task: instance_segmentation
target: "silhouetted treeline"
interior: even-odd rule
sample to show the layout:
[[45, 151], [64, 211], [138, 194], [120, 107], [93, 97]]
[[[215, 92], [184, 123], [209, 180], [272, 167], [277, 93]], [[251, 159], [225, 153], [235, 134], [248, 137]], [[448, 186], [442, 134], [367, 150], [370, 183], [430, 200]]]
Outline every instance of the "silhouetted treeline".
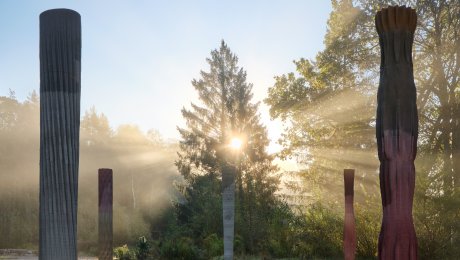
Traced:
[[[175, 190], [173, 186], [174, 180], [179, 177], [174, 167], [175, 145], [164, 142], [157, 131], [151, 130], [144, 134], [136, 125], [121, 125], [116, 130], [112, 129], [106, 116], [93, 108], [85, 112], [81, 122], [78, 218], [78, 244], [81, 251], [94, 254], [97, 249], [97, 221], [98, 185], [97, 168], [113, 168], [114, 175], [114, 246], [135, 243], [140, 236], [151, 237], [151, 226], [168, 207]], [[26, 100], [22, 102], [16, 99], [12, 90], [9, 95], [0, 97], [0, 248], [29, 248], [36, 249], [38, 245], [38, 199], [39, 177], [39, 96], [33, 91]]]

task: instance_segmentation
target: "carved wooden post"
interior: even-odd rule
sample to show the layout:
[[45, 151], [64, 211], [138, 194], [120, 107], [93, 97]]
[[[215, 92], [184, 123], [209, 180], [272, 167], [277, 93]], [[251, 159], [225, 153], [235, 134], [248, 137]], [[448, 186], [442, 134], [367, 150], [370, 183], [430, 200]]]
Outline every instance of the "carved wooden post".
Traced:
[[383, 211], [383, 217], [378, 249], [379, 259], [417, 259], [417, 242], [412, 215], [412, 208], [415, 184], [415, 171], [414, 162], [417, 148], [418, 126], [418, 119], [416, 103], [416, 90], [413, 77], [412, 54], [412, 48], [417, 17], [415, 11], [410, 8], [396, 6], [385, 8], [378, 12], [375, 19], [381, 50], [380, 84], [378, 90], [378, 98], [376, 133], [380, 166], [380, 183]]
[[233, 258], [234, 227], [235, 196], [235, 181], [236, 169], [234, 165], [226, 162], [222, 168], [222, 185], [223, 191], [222, 195], [223, 215], [223, 231], [224, 239], [223, 237], [224, 247], [224, 260], [232, 260]]
[[99, 255], [99, 260], [113, 260], [112, 250], [113, 252], [113, 214], [112, 216], [113, 208], [113, 175], [111, 169], [99, 169], [98, 173], [99, 187], [99, 200], [98, 198], [99, 214], [98, 230], [99, 238], [98, 245]]
[[354, 195], [354, 177], [355, 169], [345, 169], [344, 172], [345, 201], [345, 206], [344, 229], [344, 239], [343, 243], [344, 257], [345, 260], [354, 260], [356, 251], [356, 239], [355, 220], [353, 203]]
[[65, 9], [56, 9], [43, 12], [40, 16], [40, 174], [39, 255], [39, 259], [66, 260], [77, 259], [77, 204], [78, 182], [79, 147], [80, 105], [80, 89], [81, 31], [80, 15], [76, 11]]

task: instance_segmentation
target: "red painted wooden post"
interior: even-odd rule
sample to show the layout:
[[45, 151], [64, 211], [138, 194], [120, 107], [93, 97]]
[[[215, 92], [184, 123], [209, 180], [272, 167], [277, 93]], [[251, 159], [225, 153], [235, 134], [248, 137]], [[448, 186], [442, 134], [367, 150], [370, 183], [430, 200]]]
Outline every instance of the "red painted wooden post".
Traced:
[[98, 230], [99, 236], [98, 246], [99, 254], [99, 260], [112, 260], [113, 258], [112, 254], [113, 250], [113, 183], [113, 178], [112, 169], [99, 169], [98, 173], [99, 187], [99, 200], [98, 198], [99, 214]]
[[409, 260], [417, 259], [417, 240], [413, 222], [412, 211], [415, 182], [415, 171], [414, 162], [417, 148], [418, 128], [418, 119], [416, 101], [416, 90], [413, 77], [412, 48], [417, 20], [417, 16], [414, 9], [396, 6], [385, 8], [378, 12], [375, 18], [377, 32], [378, 32], [381, 51], [380, 81], [377, 97], [378, 101], [376, 127], [376, 133], [380, 166], [380, 183], [383, 211], [383, 216], [378, 248], [379, 259]]
[[345, 206], [344, 229], [344, 239], [343, 243], [344, 257], [345, 260], [354, 260], [356, 251], [356, 239], [355, 220], [353, 203], [354, 197], [354, 177], [355, 169], [344, 169], [344, 177], [345, 199]]

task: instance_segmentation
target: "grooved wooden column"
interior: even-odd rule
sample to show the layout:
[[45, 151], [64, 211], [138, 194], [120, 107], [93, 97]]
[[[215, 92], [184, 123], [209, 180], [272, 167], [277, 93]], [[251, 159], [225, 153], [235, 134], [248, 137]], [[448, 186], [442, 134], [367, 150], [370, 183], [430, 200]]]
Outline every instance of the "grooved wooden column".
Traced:
[[224, 256], [224, 260], [232, 260], [233, 258], [234, 227], [235, 195], [235, 180], [236, 170], [235, 166], [227, 162], [222, 168], [222, 185], [223, 191], [222, 195], [223, 215], [223, 228]]
[[353, 203], [354, 197], [354, 177], [355, 169], [345, 169], [344, 172], [345, 204], [344, 229], [344, 239], [343, 243], [344, 257], [345, 260], [354, 260], [356, 251], [356, 239], [355, 220]]
[[113, 214], [112, 216], [113, 208], [113, 175], [111, 169], [99, 169], [98, 173], [99, 187], [99, 197], [98, 201], [99, 215], [98, 229], [99, 239], [98, 244], [99, 256], [99, 260], [113, 260], [112, 250], [113, 252]]
[[40, 202], [39, 219], [39, 259], [44, 260], [70, 260], [77, 259], [77, 204], [78, 182], [79, 147], [80, 105], [80, 88], [81, 30], [80, 15], [75, 11], [64, 9], [54, 9], [43, 12], [40, 16], [40, 189], [39, 198]]
[[417, 17], [415, 11], [410, 8], [396, 6], [385, 8], [378, 12], [375, 19], [381, 50], [380, 82], [377, 95], [378, 103], [377, 111], [376, 132], [380, 165], [380, 183], [383, 211], [383, 216], [378, 248], [379, 259], [406, 260], [417, 259], [417, 240], [413, 222], [412, 211], [415, 182], [415, 171], [414, 162], [416, 155], [418, 131], [418, 119], [416, 101], [416, 90], [413, 77], [412, 48]]

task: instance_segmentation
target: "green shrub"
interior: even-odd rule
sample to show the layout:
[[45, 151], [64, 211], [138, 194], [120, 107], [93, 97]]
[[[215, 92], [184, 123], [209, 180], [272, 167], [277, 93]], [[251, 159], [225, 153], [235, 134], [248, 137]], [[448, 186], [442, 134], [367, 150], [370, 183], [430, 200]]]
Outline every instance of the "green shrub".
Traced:
[[151, 245], [148, 241], [144, 236], [140, 237], [139, 238], [137, 244], [136, 252], [135, 253], [137, 260], [146, 260], [150, 258], [151, 254]]
[[180, 237], [176, 239], [168, 239], [163, 242], [160, 246], [160, 252], [161, 256], [167, 259], [200, 259], [200, 252], [198, 248], [194, 244], [192, 239], [188, 237]]
[[213, 233], [205, 238], [203, 241], [204, 246], [208, 257], [218, 256], [223, 254], [223, 240], [216, 235], [218, 234]]
[[[234, 252], [237, 254], [242, 255], [245, 251], [245, 247], [243, 239], [240, 235], [236, 234], [234, 238]], [[223, 251], [223, 247], [222, 245], [222, 249]], [[223, 242], [222, 243], [223, 245]]]
[[113, 252], [115, 257], [120, 260], [135, 260], [135, 253], [129, 249], [127, 245], [123, 245], [123, 246], [115, 248]]
[[136, 249], [136, 259], [139, 260], [144, 260], [151, 259], [151, 250], [152, 246], [148, 240], [143, 236], [137, 240]]
[[296, 238], [296, 242], [293, 246], [293, 252], [298, 256], [309, 259], [315, 257], [319, 257], [331, 259], [342, 255], [343, 223], [343, 219], [335, 211], [320, 203], [312, 204], [295, 222]]

